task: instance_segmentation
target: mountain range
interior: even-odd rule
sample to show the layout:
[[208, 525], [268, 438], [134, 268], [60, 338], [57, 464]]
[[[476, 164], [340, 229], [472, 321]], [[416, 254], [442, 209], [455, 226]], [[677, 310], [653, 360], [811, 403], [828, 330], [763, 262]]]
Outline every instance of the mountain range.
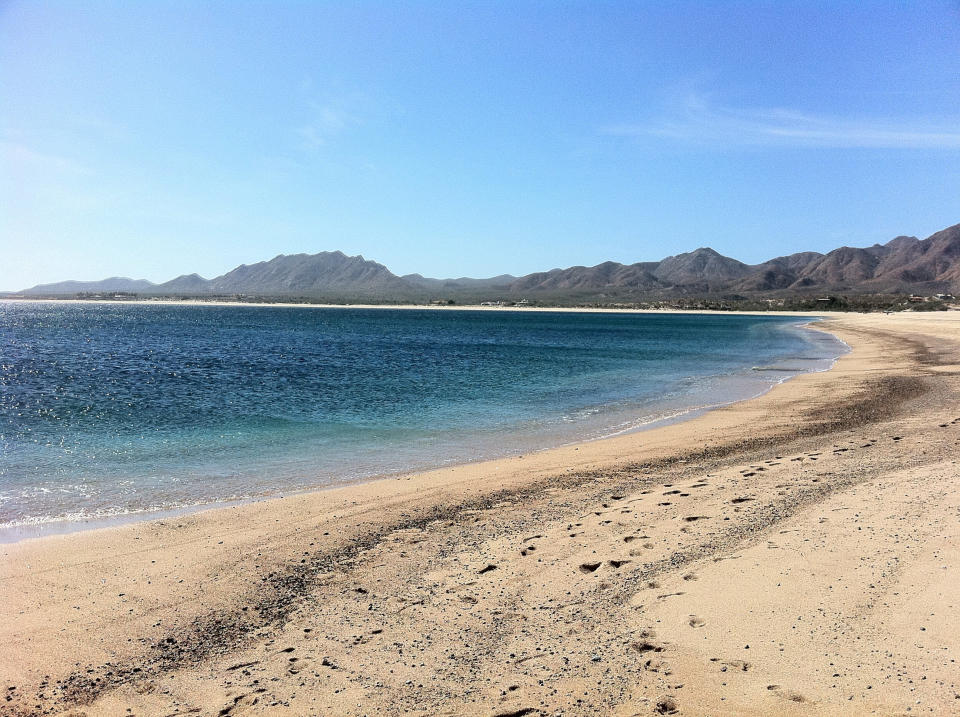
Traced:
[[92, 282], [69, 281], [35, 286], [17, 293], [30, 296], [59, 296], [86, 293], [121, 292], [152, 296], [210, 296], [239, 295], [266, 297], [294, 297], [340, 301], [376, 300], [383, 301], [450, 299], [460, 301], [536, 299], [546, 301], [620, 301], [692, 296], [781, 296], [827, 292], [869, 294], [960, 292], [960, 223], [922, 239], [901, 235], [886, 243], [863, 248], [841, 247], [828, 253], [800, 252], [750, 266], [706, 247], [653, 262], [622, 264], [608, 261], [592, 267], [577, 266], [520, 276], [502, 275], [489, 278], [432, 279], [414, 273], [398, 277], [381, 264], [337, 251], [312, 254], [280, 255], [268, 261], [238, 267], [221, 276], [208, 280], [196, 274], [183, 275], [161, 284], [118, 277]]

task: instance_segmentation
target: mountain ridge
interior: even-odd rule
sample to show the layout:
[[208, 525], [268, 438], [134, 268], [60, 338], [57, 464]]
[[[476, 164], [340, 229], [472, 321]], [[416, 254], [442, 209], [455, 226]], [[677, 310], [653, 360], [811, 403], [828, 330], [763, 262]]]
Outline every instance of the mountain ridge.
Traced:
[[426, 300], [445, 295], [452, 299], [499, 295], [506, 298], [573, 296], [666, 298], [672, 296], [713, 295], [761, 295], [808, 294], [814, 292], [896, 293], [960, 291], [960, 223], [939, 231], [922, 240], [912, 236], [897, 236], [888, 242], [861, 248], [844, 246], [825, 253], [800, 252], [749, 265], [705, 247], [666, 257], [660, 261], [625, 264], [609, 261], [592, 266], [558, 268], [517, 277], [507, 274], [486, 278], [433, 279], [419, 274], [395, 275], [383, 264], [339, 251], [325, 251], [314, 254], [280, 254], [271, 259], [237, 267], [209, 280], [197, 274], [184, 274], [161, 284], [115, 276], [101, 281], [69, 281], [37, 285], [16, 293], [29, 296], [50, 296], [113, 292], [175, 296], [232, 295], [393, 300], [406, 299]]

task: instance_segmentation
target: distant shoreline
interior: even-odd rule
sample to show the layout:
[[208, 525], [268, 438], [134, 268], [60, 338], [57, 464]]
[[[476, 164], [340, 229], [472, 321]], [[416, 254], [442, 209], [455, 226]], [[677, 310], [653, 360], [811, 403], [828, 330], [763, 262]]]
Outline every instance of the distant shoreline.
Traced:
[[223, 307], [270, 307], [316, 309], [357, 309], [455, 311], [486, 311], [499, 312], [512, 311], [526, 313], [599, 313], [622, 314], [700, 314], [803, 317], [814, 320], [823, 315], [844, 315], [852, 312], [770, 310], [766, 311], [735, 310], [650, 308], [562, 307], [532, 306], [492, 306], [460, 304], [456, 305], [382, 304], [323, 304], [287, 302], [259, 302], [187, 300], [156, 300], [152, 299], [134, 300], [85, 299], [11, 298], [0, 297], [0, 302], [19, 303], [43, 303], [115, 305], [200, 306]]

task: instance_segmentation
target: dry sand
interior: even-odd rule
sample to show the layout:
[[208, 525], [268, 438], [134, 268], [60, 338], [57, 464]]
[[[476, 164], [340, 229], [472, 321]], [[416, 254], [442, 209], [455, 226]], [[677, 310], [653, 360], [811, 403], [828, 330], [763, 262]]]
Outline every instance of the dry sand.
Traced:
[[960, 481], [956, 480], [960, 425], [960, 312], [940, 314], [841, 316], [825, 324], [855, 349], [828, 372], [799, 377], [754, 400], [655, 430], [530, 455], [247, 505], [3, 546], [0, 567], [0, 711], [11, 714], [471, 714], [494, 715], [589, 714], [960, 714]]

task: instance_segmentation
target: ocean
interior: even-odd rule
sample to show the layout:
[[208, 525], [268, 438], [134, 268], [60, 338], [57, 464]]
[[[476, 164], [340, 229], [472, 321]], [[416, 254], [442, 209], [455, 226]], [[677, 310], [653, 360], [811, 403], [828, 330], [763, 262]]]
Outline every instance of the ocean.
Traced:
[[145, 516], [157, 512], [276, 495], [379, 476], [522, 453], [644, 428], [756, 395], [799, 373], [826, 369], [847, 347], [832, 336], [803, 327], [810, 320], [770, 316], [387, 309], [90, 303], [0, 302], [0, 541]]

